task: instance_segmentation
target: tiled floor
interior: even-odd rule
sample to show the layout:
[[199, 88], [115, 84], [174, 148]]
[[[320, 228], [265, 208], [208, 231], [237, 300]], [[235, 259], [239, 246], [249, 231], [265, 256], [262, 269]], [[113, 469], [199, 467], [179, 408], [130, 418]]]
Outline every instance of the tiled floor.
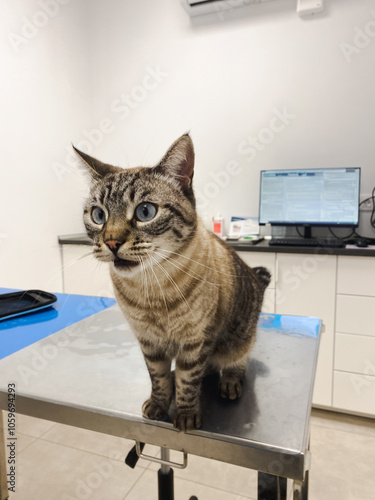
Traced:
[[[17, 485], [15, 494], [11, 493], [9, 500], [157, 500], [157, 465], [141, 460], [133, 471], [124, 464], [124, 457], [134, 443], [126, 440], [19, 415], [17, 425], [18, 431]], [[311, 432], [312, 464], [309, 499], [314, 500], [371, 500], [375, 498], [375, 421], [320, 411], [313, 409]], [[256, 498], [256, 473], [250, 470], [190, 455], [188, 469], [175, 471], [175, 500], [188, 500], [191, 495], [195, 495], [201, 500], [243, 500]], [[147, 448], [150, 455], [156, 451], [151, 447]]]

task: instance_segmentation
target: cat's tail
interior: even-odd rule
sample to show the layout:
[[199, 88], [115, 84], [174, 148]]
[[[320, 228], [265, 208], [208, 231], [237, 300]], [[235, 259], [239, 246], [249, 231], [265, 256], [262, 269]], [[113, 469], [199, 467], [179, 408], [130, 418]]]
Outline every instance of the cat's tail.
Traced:
[[254, 267], [253, 270], [254, 271], [261, 286], [263, 291], [266, 289], [269, 284], [271, 280], [271, 273], [264, 267]]

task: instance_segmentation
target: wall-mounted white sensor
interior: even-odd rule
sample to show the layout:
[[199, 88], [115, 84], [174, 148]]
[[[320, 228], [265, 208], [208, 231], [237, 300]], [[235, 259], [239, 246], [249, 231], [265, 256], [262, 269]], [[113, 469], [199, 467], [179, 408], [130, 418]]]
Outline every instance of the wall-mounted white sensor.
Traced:
[[311, 16], [318, 13], [323, 11], [324, 5], [324, 0], [297, 0], [297, 13], [302, 17]]

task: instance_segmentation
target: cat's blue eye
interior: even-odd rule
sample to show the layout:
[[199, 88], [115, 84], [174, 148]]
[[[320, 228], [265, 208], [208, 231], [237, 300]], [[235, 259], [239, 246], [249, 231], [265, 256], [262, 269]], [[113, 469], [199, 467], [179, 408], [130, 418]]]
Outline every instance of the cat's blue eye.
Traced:
[[157, 210], [156, 206], [154, 204], [147, 202], [138, 205], [135, 211], [135, 216], [138, 221], [145, 222], [152, 220], [155, 217]]
[[104, 224], [106, 220], [106, 216], [104, 210], [99, 207], [94, 207], [92, 210], [91, 215], [92, 219], [95, 224], [100, 225]]

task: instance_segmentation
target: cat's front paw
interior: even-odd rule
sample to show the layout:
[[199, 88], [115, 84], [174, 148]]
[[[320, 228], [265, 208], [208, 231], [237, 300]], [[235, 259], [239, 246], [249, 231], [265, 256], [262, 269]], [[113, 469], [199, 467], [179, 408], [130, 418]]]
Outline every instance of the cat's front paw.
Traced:
[[177, 408], [175, 412], [174, 419], [174, 426], [179, 430], [184, 432], [195, 429], [200, 428], [201, 424], [201, 414], [199, 409], [181, 409]]
[[145, 401], [142, 407], [142, 412], [144, 417], [150, 419], [152, 419], [156, 420], [161, 419], [167, 415], [167, 410], [161, 406], [161, 405], [151, 398], [149, 398], [149, 399]]

